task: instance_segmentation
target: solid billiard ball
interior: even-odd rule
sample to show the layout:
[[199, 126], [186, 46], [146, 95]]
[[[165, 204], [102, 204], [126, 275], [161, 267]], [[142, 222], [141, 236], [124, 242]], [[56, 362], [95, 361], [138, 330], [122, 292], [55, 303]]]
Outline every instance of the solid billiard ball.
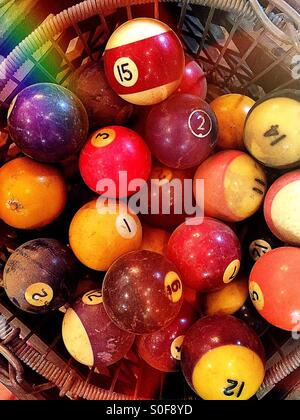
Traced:
[[180, 85], [177, 91], [179, 93], [187, 93], [192, 94], [199, 97], [204, 100], [205, 100], [207, 93], [207, 83], [204, 71], [195, 59], [194, 59], [189, 55], [185, 53], [185, 67], [182, 80]]
[[[139, 134], [128, 128], [119, 126], [108, 126], [100, 129], [93, 133], [81, 151], [79, 164], [81, 176], [90, 189], [98, 193], [106, 196], [112, 198], [126, 197], [136, 192], [134, 187], [130, 188], [130, 184], [137, 179], [145, 181], [148, 179], [151, 169], [151, 154], [147, 146]], [[106, 180], [110, 180], [110, 184], [106, 185]]]
[[300, 249], [295, 247], [280, 247], [269, 252], [259, 259], [255, 264], [251, 272], [249, 280], [249, 290], [251, 299], [255, 307], [263, 318], [273, 325], [284, 330], [300, 332], [300, 290], [299, 286], [300, 270]]
[[147, 118], [145, 130], [145, 139], [152, 153], [160, 162], [169, 167], [180, 169], [186, 169], [194, 167], [201, 163], [212, 154], [217, 143], [218, 128], [215, 114], [207, 103], [197, 96], [189, 94], [177, 93], [160, 104], [154, 106], [150, 111]]
[[142, 227], [143, 233], [143, 237], [142, 242], [141, 249], [156, 252], [160, 254], [165, 255], [166, 253], [168, 241], [170, 237], [170, 233], [162, 229], [151, 227], [145, 224], [144, 223]]
[[292, 245], [300, 246], [300, 220], [299, 216], [300, 196], [300, 170], [296, 170], [288, 173], [282, 176], [275, 181], [270, 188], [267, 193], [264, 204], [264, 211], [265, 219], [270, 229], [276, 237], [282, 241]]
[[85, 265], [93, 270], [106, 271], [115, 259], [128, 252], [136, 250], [140, 248], [142, 240], [142, 228], [138, 217], [130, 211], [126, 205], [122, 203], [111, 203], [104, 205], [98, 202], [98, 200], [93, 200], [80, 208], [73, 218], [69, 230], [69, 237], [70, 245], [76, 257]]
[[239, 149], [243, 150], [245, 148], [243, 138], [244, 127], [247, 115], [255, 103], [255, 101], [245, 95], [235, 94], [227, 94], [217, 98], [209, 104], [215, 113], [218, 122], [219, 130], [218, 146], [222, 149]]
[[3, 278], [4, 280], [4, 287], [8, 297], [16, 306], [24, 311], [32, 313], [45, 313], [59, 308], [68, 302], [77, 285], [76, 264], [75, 259], [69, 249], [56, 240], [40, 238], [29, 241], [17, 248], [9, 258], [5, 266]]
[[160, 102], [164, 100], [174, 92], [180, 84], [183, 75], [184, 67], [184, 53], [180, 40], [172, 29], [164, 23], [154, 19], [146, 18], [136, 18], [128, 21], [117, 28], [111, 36], [106, 46], [104, 54], [105, 73], [111, 86], [119, 96], [127, 101], [137, 105], [152, 105]]
[[191, 224], [183, 223], [172, 234], [169, 241], [167, 251], [167, 256], [178, 268], [181, 274], [183, 283], [189, 287], [199, 291], [204, 292], [220, 289], [226, 284], [231, 282], [237, 276], [240, 267], [241, 253], [240, 244], [238, 238], [231, 228], [216, 219], [206, 218], [202, 221], [199, 217], [199, 222]]
[[110, 319], [106, 313], [104, 308], [101, 290], [95, 289], [87, 292], [74, 303], [67, 311], [64, 316], [62, 328], [62, 334], [64, 343], [71, 356], [80, 363], [90, 367], [94, 366], [99, 368], [112, 365], [124, 357], [130, 349], [133, 343], [135, 336], [118, 328]]
[[244, 135], [244, 142], [247, 149], [256, 159], [267, 167], [276, 168], [290, 168], [299, 164], [300, 160], [300, 141], [299, 143], [300, 130], [298, 122], [300, 115], [300, 91], [292, 90], [284, 90], [266, 96], [255, 104], [249, 113], [245, 124]]
[[63, 87], [52, 83], [40, 83], [30, 86], [21, 91], [13, 100], [8, 112], [8, 127], [10, 136], [23, 153], [32, 158], [38, 161], [47, 162], [57, 162], [65, 159], [79, 151], [83, 145], [87, 138], [88, 130], [88, 118], [87, 113], [82, 103], [75, 94]]
[[63, 177], [59, 171], [54, 167], [36, 162], [26, 157], [21, 157], [10, 161], [3, 165], [0, 170], [0, 218], [9, 225], [19, 229], [35, 229], [44, 227], [54, 221], [61, 213], [65, 206], [67, 198], [67, 187]]
[[179, 370], [180, 366], [181, 352], [181, 348], [185, 333], [198, 318], [197, 313], [189, 303], [184, 302], [178, 315], [167, 327], [163, 328], [158, 331], [151, 334], [145, 334], [137, 337], [137, 349], [141, 358], [145, 360], [148, 364], [154, 368], [164, 372], [173, 372]]
[[181, 353], [181, 364], [185, 378], [194, 391], [202, 398], [206, 400], [246, 400], [250, 398], [256, 393], [263, 381], [265, 372], [264, 349], [257, 335], [243, 322], [230, 315], [214, 315], [202, 318], [193, 325], [186, 334], [183, 343]]
[[163, 256], [154, 252], [141, 250], [126, 254], [115, 261], [106, 273], [103, 284], [103, 299], [105, 308], [108, 314], [118, 327], [124, 330], [137, 334], [147, 334], [155, 332], [168, 325], [178, 315], [182, 302], [182, 285], [180, 277], [174, 264], [169, 261]]
[[[263, 203], [263, 199], [266, 192], [266, 177], [262, 168], [256, 163], [254, 159], [244, 152], [233, 150], [229, 150], [220, 152], [212, 156], [200, 165], [196, 172], [194, 179], [194, 193], [200, 208], [204, 199], [204, 212], [206, 216], [214, 217], [229, 222], [235, 222], [243, 220], [249, 217], [255, 213]], [[197, 180], [204, 180], [204, 191], [196, 191], [196, 184]]]

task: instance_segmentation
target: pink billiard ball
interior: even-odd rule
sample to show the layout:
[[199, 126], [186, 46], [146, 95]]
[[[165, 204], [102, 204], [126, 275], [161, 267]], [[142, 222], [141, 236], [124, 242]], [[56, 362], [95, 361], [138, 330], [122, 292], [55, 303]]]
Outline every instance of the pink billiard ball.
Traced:
[[293, 245], [300, 246], [300, 219], [299, 215], [300, 201], [300, 170], [295, 170], [282, 176], [275, 181], [267, 193], [264, 204], [264, 211], [265, 219], [272, 233], [282, 241]]
[[106, 76], [111, 86], [120, 97], [127, 101], [137, 105], [152, 105], [160, 102], [164, 100], [176, 90], [180, 84], [183, 75], [184, 67], [184, 53], [180, 40], [172, 29], [164, 23], [154, 19], [146, 18], [136, 18], [128, 21], [116, 29], [108, 41], [104, 54], [104, 60]]
[[152, 153], [159, 161], [167, 166], [178, 169], [185, 169], [194, 167], [200, 164], [212, 154], [217, 143], [218, 131], [217, 121], [214, 113], [207, 103], [197, 96], [188, 94], [179, 93], [172, 96], [162, 103], [154, 106], [148, 114], [145, 131], [145, 139]]
[[[93, 133], [84, 147], [81, 151], [79, 165], [81, 175], [88, 187], [99, 194], [104, 194], [110, 198], [123, 197], [129, 196], [135, 192], [128, 188], [131, 181], [138, 179], [146, 181], [150, 175], [151, 167], [151, 155], [147, 146], [139, 134], [128, 128], [119, 126], [109, 126], [100, 129]], [[99, 182], [105, 179], [109, 179], [116, 186], [115, 191], [110, 191], [105, 189], [104, 182]], [[120, 182], [125, 184], [123, 189], [120, 185]], [[126, 175], [125, 179], [122, 178]]]
[[184, 302], [178, 315], [172, 322], [170, 325], [154, 333], [140, 336], [137, 339], [137, 347], [139, 355], [152, 367], [164, 372], [173, 372], [179, 370], [181, 355], [181, 348], [184, 338], [186, 332], [198, 318], [196, 310], [188, 303]]
[[204, 100], [205, 100], [207, 93], [207, 83], [204, 71], [198, 63], [192, 57], [185, 53], [185, 67], [182, 81], [177, 91], [179, 93], [187, 93], [192, 94], [199, 97]]
[[184, 223], [177, 228], [170, 237], [167, 250], [167, 256], [178, 268], [181, 274], [183, 283], [189, 287], [202, 292], [206, 292], [219, 289], [233, 280], [239, 272], [241, 256], [241, 249], [239, 241], [232, 229], [223, 223], [215, 219], [205, 217], [202, 224], [199, 217], [199, 223], [190, 224]]

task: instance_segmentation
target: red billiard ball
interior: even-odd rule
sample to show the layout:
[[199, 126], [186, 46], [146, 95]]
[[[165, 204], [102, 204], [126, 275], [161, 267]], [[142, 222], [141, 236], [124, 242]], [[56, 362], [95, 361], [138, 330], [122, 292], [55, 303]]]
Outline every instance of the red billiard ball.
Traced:
[[108, 42], [104, 54], [104, 60], [106, 76], [111, 86], [119, 96], [127, 101], [137, 105], [152, 105], [163, 101], [177, 89], [181, 81], [184, 69], [184, 53], [180, 40], [172, 29], [164, 23], [154, 19], [146, 18], [136, 18], [128, 21], [115, 30]]
[[266, 221], [270, 229], [276, 237], [278, 237], [281, 241], [286, 242], [292, 245], [300, 246], [300, 220], [299, 216], [300, 196], [300, 170], [296, 170], [288, 173], [282, 176], [275, 181], [267, 193], [264, 204], [264, 213]]
[[198, 63], [192, 57], [185, 53], [185, 67], [183, 77], [180, 85], [177, 91], [179, 93], [187, 93], [192, 94], [199, 97], [204, 100], [205, 100], [207, 93], [207, 83], [204, 71]]
[[184, 223], [177, 228], [170, 237], [167, 250], [167, 256], [178, 268], [181, 274], [183, 283], [189, 287], [202, 292], [206, 292], [222, 288], [225, 284], [230, 283], [237, 275], [240, 267], [241, 249], [239, 241], [236, 235], [230, 227], [219, 221], [214, 219], [205, 217], [203, 223], [193, 224]]
[[[204, 199], [204, 212], [206, 216], [214, 217], [229, 222], [235, 222], [243, 220], [254, 214], [259, 208], [262, 205], [267, 183], [265, 174], [262, 168], [256, 163], [254, 159], [247, 154], [243, 152], [235, 150], [228, 150], [212, 156], [200, 165], [196, 172], [194, 179], [194, 193], [199, 206]], [[202, 190], [200, 193], [196, 191], [196, 180], [204, 180], [204, 196]]]
[[140, 336], [137, 339], [137, 347], [139, 355], [151, 366], [154, 368], [164, 372], [173, 372], [179, 370], [181, 355], [181, 348], [184, 338], [185, 333], [198, 318], [197, 313], [190, 304], [184, 302], [178, 315], [172, 322], [170, 325], [154, 333]]
[[243, 322], [230, 315], [214, 315], [202, 318], [193, 325], [186, 334], [183, 343], [181, 353], [181, 364], [185, 378], [194, 391], [202, 398], [206, 400], [246, 400], [252, 397], [258, 390], [264, 378], [265, 366], [264, 349], [257, 335]]
[[250, 297], [255, 307], [262, 316], [271, 324], [279, 328], [289, 331], [300, 332], [300, 290], [299, 286], [300, 270], [300, 249], [295, 247], [280, 247], [269, 252], [259, 259], [254, 266], [250, 274], [249, 285]]
[[[129, 128], [118, 126], [109, 126], [100, 129], [93, 133], [84, 147], [81, 152], [79, 164], [81, 175], [88, 187], [99, 194], [104, 194], [108, 197], [114, 198], [119, 197], [125, 197], [134, 193], [135, 191], [129, 191], [129, 186], [130, 182], [136, 179], [140, 179], [146, 181], [149, 177], [151, 169], [151, 155], [147, 146], [141, 137], [135, 132]], [[105, 185], [98, 182], [106, 179], [111, 180], [116, 187], [114, 192], [106, 189]], [[120, 172], [126, 173], [127, 180], [118, 179], [124, 175]], [[120, 182], [124, 184], [124, 188], [121, 187]]]

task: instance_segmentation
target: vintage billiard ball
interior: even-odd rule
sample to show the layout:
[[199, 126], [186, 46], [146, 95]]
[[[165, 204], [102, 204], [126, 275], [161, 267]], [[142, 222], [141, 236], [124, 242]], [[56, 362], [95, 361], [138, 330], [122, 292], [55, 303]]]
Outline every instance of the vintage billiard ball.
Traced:
[[181, 353], [181, 364], [184, 375], [191, 388], [202, 398], [206, 400], [246, 400], [250, 398], [256, 393], [263, 381], [265, 372], [264, 349], [257, 335], [243, 322], [230, 315], [214, 315], [202, 318], [193, 325], [186, 334], [183, 343]]
[[89, 119], [89, 125], [91, 129], [95, 130], [100, 127], [104, 127], [110, 125], [122, 125], [126, 123], [133, 113], [133, 105], [120, 98], [113, 90], [110, 86], [105, 75], [103, 59], [97, 62], [88, 63], [79, 67], [72, 75], [68, 87], [71, 91], [75, 93], [82, 102], [86, 109]]
[[176, 92], [179, 93], [187, 93], [192, 94], [199, 97], [204, 100], [205, 100], [207, 93], [207, 83], [206, 79], [205, 74], [202, 68], [194, 58], [187, 54], [185, 54], [185, 67], [182, 80], [180, 85]]
[[75, 94], [63, 87], [52, 83], [40, 83], [30, 86], [21, 91], [13, 100], [8, 112], [8, 128], [11, 137], [24, 154], [38, 161], [47, 162], [57, 162], [65, 159], [80, 150], [87, 138], [88, 130], [88, 118], [87, 113], [82, 103]]
[[154, 252], [142, 250], [126, 254], [116, 260], [106, 273], [103, 284], [103, 300], [106, 311], [119, 328], [137, 334], [147, 334], [155, 332], [171, 323], [172, 320], [178, 315], [182, 302], [182, 283], [179, 274], [175, 265], [169, 261], [163, 256]]
[[172, 168], [185, 169], [195, 167], [201, 163], [213, 153], [217, 142], [218, 129], [215, 114], [207, 103], [197, 96], [189, 94], [183, 94], [179, 93], [172, 96], [160, 104], [154, 106], [149, 113], [147, 118], [145, 132], [145, 139], [152, 153], [161, 163]]
[[[196, 172], [194, 179], [194, 193], [199, 207], [204, 199], [204, 212], [206, 216], [214, 217], [229, 222], [235, 222], [243, 220], [254, 214], [262, 204], [266, 190], [266, 177], [264, 172], [260, 165], [256, 163], [254, 159], [242, 151], [229, 150], [220, 152], [212, 156], [200, 165]], [[197, 180], [204, 180], [204, 191], [197, 191], [196, 185]]]
[[57, 218], [61, 213], [65, 206], [67, 198], [67, 186], [59, 170], [49, 165], [38, 163], [26, 157], [22, 157], [9, 161], [0, 168], [0, 218], [9, 225], [21, 229], [34, 229], [41, 228], [47, 225]]
[[[111, 198], [127, 197], [135, 192], [135, 188], [130, 189], [130, 183], [138, 179], [145, 181], [149, 178], [151, 169], [151, 154], [148, 147], [140, 136], [135, 132], [129, 128], [118, 126], [108, 126], [98, 130], [91, 135], [81, 152], [79, 164], [81, 176], [85, 182], [93, 191]], [[108, 179], [114, 187], [111, 191], [103, 180]]]
[[299, 142], [300, 130], [298, 122], [300, 115], [300, 91], [292, 90], [284, 90], [266, 96], [256, 103], [249, 113], [245, 124], [244, 135], [244, 142], [247, 149], [256, 159], [267, 167], [276, 168], [290, 168], [298, 165], [300, 161], [300, 144]]
[[224, 315], [231, 315], [235, 313], [243, 306], [247, 299], [249, 294], [248, 289], [248, 278], [242, 275], [236, 279], [228, 284], [225, 285], [222, 289], [204, 294], [202, 295], [201, 306], [203, 315], [213, 315], [217, 314]]
[[106, 205], [97, 200], [93, 200], [81, 207], [75, 215], [72, 220], [69, 231], [69, 237], [70, 245], [75, 255], [81, 263], [94, 270], [105, 271], [108, 269], [115, 259], [128, 252], [139, 249], [142, 241], [142, 228], [139, 219], [135, 214], [131, 213], [128, 207], [123, 203], [109, 203]]
[[62, 332], [63, 340], [66, 347], [71, 356], [80, 363], [90, 367], [98, 367], [109, 366], [115, 363], [124, 357], [130, 349], [133, 343], [135, 336], [118, 328], [110, 319], [106, 313], [104, 308], [101, 290], [95, 289], [87, 292], [74, 303], [67, 311], [63, 319]]
[[198, 319], [198, 315], [191, 305], [185, 302], [184, 302], [178, 315], [167, 327], [163, 328], [158, 331], [151, 334], [145, 334], [137, 337], [137, 349], [141, 358], [147, 362], [150, 366], [163, 372], [173, 372], [179, 370], [180, 366], [181, 352], [181, 348], [185, 333], [193, 324]]
[[17, 248], [9, 258], [5, 266], [3, 278], [5, 291], [13, 304], [24, 311], [32, 313], [45, 313], [59, 308], [67, 302], [75, 290], [77, 285], [76, 262], [70, 250], [55, 239], [40, 238], [29, 241]]
[[300, 170], [296, 170], [288, 173], [282, 176], [275, 181], [270, 188], [267, 193], [264, 204], [264, 211], [265, 219], [270, 229], [276, 237], [282, 241], [292, 245], [300, 246], [300, 220], [299, 216], [300, 196]]
[[226, 284], [234, 280], [240, 270], [241, 250], [239, 241], [232, 229], [223, 223], [215, 219], [205, 217], [203, 221], [199, 218], [195, 219], [195, 223], [191, 224], [183, 223], [172, 234], [169, 241], [167, 251], [167, 256], [178, 268], [181, 274], [184, 285], [202, 292], [206, 292], [222, 288]]
[[284, 330], [298, 332], [300, 331], [300, 290], [299, 286], [300, 266], [300, 249], [295, 247], [280, 247], [269, 252], [259, 259], [255, 264], [251, 272], [249, 280], [249, 290], [251, 299], [255, 307], [263, 318], [273, 325]]
[[172, 29], [164, 23], [154, 19], [146, 18], [136, 18], [128, 21], [117, 28], [111, 36], [106, 46], [104, 54], [105, 73], [111, 86], [119, 96], [129, 102], [138, 105], [152, 105], [160, 102], [164, 100], [176, 90], [180, 84], [183, 75], [184, 67], [184, 53], [180, 40]]
[[[185, 180], [192, 180], [194, 173], [192, 170], [183, 170], [173, 169], [160, 164], [154, 164], [148, 181], [147, 202], [147, 211], [143, 213], [142, 217], [145, 222], [153, 226], [168, 229], [174, 228], [185, 221], [186, 218], [194, 216], [195, 210], [193, 195], [191, 184], [187, 184]], [[188, 204], [191, 208], [188, 209]], [[187, 200], [189, 196], [190, 201]]]
[[141, 247], [141, 249], [156, 252], [160, 254], [164, 255], [166, 254], [168, 241], [170, 237], [170, 233], [165, 230], [157, 228], [152, 227], [145, 224], [143, 224], [142, 229], [143, 233], [143, 237]]
[[248, 114], [250, 110], [254, 105], [255, 101], [245, 95], [235, 94], [226, 94], [215, 99], [209, 104], [215, 113], [218, 122], [219, 130], [218, 146], [222, 149], [235, 149], [244, 150], [245, 146], [243, 140], [244, 125]]

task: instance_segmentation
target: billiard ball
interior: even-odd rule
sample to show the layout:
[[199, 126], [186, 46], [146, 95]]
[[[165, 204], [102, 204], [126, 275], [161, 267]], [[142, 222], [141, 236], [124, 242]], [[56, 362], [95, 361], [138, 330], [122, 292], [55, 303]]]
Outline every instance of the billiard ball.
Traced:
[[222, 149], [238, 149], [242, 150], [245, 149], [243, 138], [243, 134], [246, 118], [250, 110], [255, 105], [255, 101], [245, 95], [235, 94], [226, 94], [217, 98], [209, 104], [215, 113], [218, 122], [219, 130], [218, 146]]
[[181, 42], [173, 30], [166, 24], [157, 20], [148, 18], [136, 18], [128, 21], [117, 28], [109, 39], [105, 49], [104, 56], [105, 72], [108, 80], [111, 86], [119, 96], [129, 102], [138, 105], [152, 105], [160, 102], [164, 100], [176, 90], [180, 84], [183, 75], [184, 67], [184, 54]]
[[290, 168], [299, 164], [300, 160], [300, 144], [299, 142], [300, 130], [298, 122], [300, 113], [300, 91], [292, 90], [284, 90], [266, 96], [261, 100], [257, 102], [248, 115], [245, 125], [244, 134], [244, 143], [249, 152], [260, 162], [268, 167], [275, 168]]
[[168, 241], [170, 237], [170, 233], [165, 230], [151, 227], [143, 223], [142, 229], [143, 233], [143, 237], [141, 247], [141, 249], [156, 252], [160, 254], [165, 255], [166, 253]]
[[244, 304], [234, 315], [238, 318], [243, 321], [260, 337], [264, 335], [268, 330], [270, 328], [270, 324], [260, 315], [253, 305], [249, 295], [248, 298]]
[[[81, 152], [79, 164], [81, 176], [90, 189], [111, 198], [123, 198], [136, 192], [134, 187], [130, 188], [130, 184], [137, 179], [146, 181], [150, 175], [151, 167], [151, 155], [147, 146], [141, 137], [135, 132], [129, 128], [118, 126], [108, 126], [100, 129], [93, 133], [84, 147]], [[111, 182], [108, 186], [105, 182], [106, 178]], [[112, 182], [113, 188], [110, 186]]]
[[100, 127], [104, 127], [110, 125], [122, 125], [126, 123], [133, 113], [133, 105], [120, 98], [113, 90], [110, 86], [105, 76], [103, 59], [97, 62], [88, 63], [79, 67], [73, 74], [69, 83], [68, 88], [77, 95], [85, 107], [89, 118], [89, 125], [91, 129], [95, 130]]
[[194, 391], [202, 398], [206, 400], [246, 400], [250, 398], [256, 393], [263, 381], [265, 372], [264, 349], [257, 335], [243, 322], [230, 315], [214, 315], [202, 318], [193, 325], [186, 334], [183, 343], [181, 353], [181, 364], [185, 378]]
[[248, 278], [242, 275], [219, 290], [203, 294], [201, 302], [202, 313], [205, 315], [213, 315], [217, 314], [224, 315], [231, 315], [235, 313], [243, 306], [247, 299], [249, 294], [248, 291]]
[[29, 241], [17, 248], [9, 258], [5, 266], [3, 278], [5, 291], [13, 304], [24, 311], [32, 313], [45, 313], [59, 308], [67, 302], [76, 288], [77, 284], [77, 273], [75, 260], [70, 250], [55, 239], [49, 239], [41, 238]]
[[183, 223], [172, 234], [169, 241], [167, 251], [167, 256], [178, 268], [181, 274], [183, 283], [189, 287], [202, 292], [206, 292], [222, 288], [226, 284], [231, 282], [237, 276], [240, 267], [241, 253], [240, 244], [238, 238], [231, 228], [219, 221], [214, 219], [205, 217], [203, 221], [199, 217], [199, 222], [191, 224]]
[[180, 85], [178, 89], [177, 88], [177, 93], [187, 93], [192, 94], [201, 98], [201, 99], [205, 100], [207, 92], [207, 83], [204, 71], [195, 59], [194, 59], [189, 55], [185, 53], [185, 67], [182, 80]]
[[191, 168], [196, 166], [203, 162], [207, 157], [213, 153], [217, 142], [218, 129], [215, 114], [207, 103], [197, 96], [189, 94], [175, 94], [160, 104], [154, 106], [149, 113], [146, 121], [145, 136], [146, 141], [149, 146], [152, 153], [161, 163], [172, 168], [183, 169]]
[[300, 246], [300, 221], [299, 217], [300, 195], [300, 170], [296, 170], [288, 173], [282, 176], [275, 181], [270, 188], [267, 193], [264, 204], [264, 211], [265, 219], [270, 229], [276, 237], [282, 241], [293, 245]]
[[65, 159], [80, 150], [87, 138], [88, 130], [88, 117], [85, 109], [81, 101], [69, 90], [61, 86], [50, 83], [39, 83], [30, 86], [21, 91], [13, 100], [8, 112], [8, 127], [10, 136], [23, 153], [32, 158], [38, 161], [47, 162], [57, 162]]
[[94, 270], [105, 271], [108, 269], [115, 259], [126, 253], [140, 248], [142, 240], [142, 228], [138, 217], [130, 211], [124, 203], [109, 203], [106, 205], [97, 201], [99, 200], [92, 200], [79, 209], [71, 221], [69, 232], [69, 239], [70, 245], [75, 255], [81, 263]]
[[9, 161], [0, 168], [0, 218], [9, 225], [21, 229], [34, 229], [41, 228], [50, 223], [58, 217], [64, 209], [67, 198], [67, 186], [60, 172], [54, 167], [36, 162], [26, 157], [22, 157]]
[[[194, 192], [197, 202], [200, 207], [204, 199], [204, 212], [206, 216], [214, 217], [224, 221], [235, 222], [243, 220], [254, 214], [262, 204], [266, 190], [266, 177], [262, 168], [247, 154], [241, 151], [231, 150], [220, 152], [212, 156], [200, 165], [196, 172], [194, 179]], [[204, 180], [204, 191], [197, 191], [196, 184], [197, 180]]]
[[163, 372], [173, 372], [179, 370], [180, 366], [181, 352], [181, 348], [184, 338], [186, 332], [198, 318], [197, 312], [188, 303], [184, 302], [178, 315], [172, 322], [171, 324], [164, 328], [151, 334], [145, 334], [137, 337], [137, 349], [141, 358], [147, 362], [150, 366]]
[[155, 332], [171, 323], [172, 320], [178, 315], [182, 302], [182, 285], [180, 277], [175, 266], [163, 256], [154, 252], [141, 250], [126, 254], [115, 261], [106, 273], [103, 284], [103, 300], [106, 311], [119, 328], [137, 334], [147, 334]]
[[[189, 187], [185, 180], [192, 180], [194, 172], [190, 170], [181, 170], [169, 168], [160, 164], [154, 164], [150, 176], [148, 183], [147, 207], [147, 211], [143, 212], [142, 217], [145, 222], [153, 226], [168, 229], [174, 228], [185, 221], [185, 219], [194, 215], [195, 211], [195, 205], [193, 197], [192, 187]], [[187, 197], [190, 197], [190, 203], [187, 198]], [[191, 208], [188, 209], [188, 204]], [[189, 210], [189, 215], [186, 210]]]
[[271, 324], [284, 330], [300, 332], [300, 290], [299, 286], [300, 266], [300, 249], [295, 247], [280, 247], [269, 252], [259, 259], [255, 264], [251, 272], [249, 280], [249, 290], [251, 299], [255, 307], [261, 315], [264, 318]]
[[118, 328], [110, 319], [106, 313], [104, 308], [101, 290], [95, 289], [87, 292], [74, 303], [67, 311], [63, 319], [62, 332], [63, 340], [66, 347], [71, 356], [80, 363], [90, 367], [98, 367], [109, 366], [115, 363], [124, 357], [130, 349], [133, 343], [135, 336]]

